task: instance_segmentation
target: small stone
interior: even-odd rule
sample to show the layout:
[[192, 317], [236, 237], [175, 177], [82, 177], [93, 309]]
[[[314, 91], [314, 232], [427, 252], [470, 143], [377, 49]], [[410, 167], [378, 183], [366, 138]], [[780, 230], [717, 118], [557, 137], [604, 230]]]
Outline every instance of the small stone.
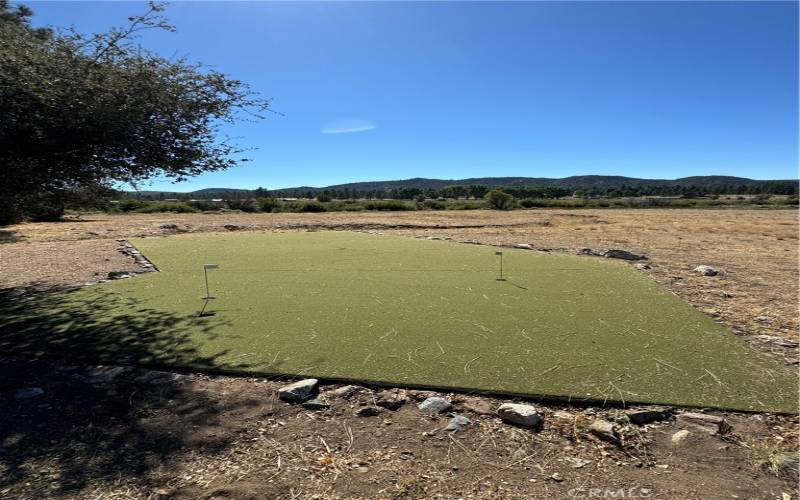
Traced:
[[648, 258], [643, 255], [638, 255], [625, 250], [619, 249], [609, 249], [601, 255], [606, 258], [610, 258], [626, 260], [644, 260]]
[[666, 420], [670, 418], [671, 414], [666, 410], [654, 408], [646, 408], [642, 409], [634, 409], [626, 412], [629, 421], [637, 425], [645, 425], [653, 422]]
[[549, 477], [554, 481], [559, 482], [563, 482], [564, 480], [562, 476], [558, 473], [556, 473], [558, 472], [554, 473]]
[[444, 430], [450, 432], [457, 432], [467, 427], [472, 423], [467, 417], [457, 414], [452, 414], [450, 420], [448, 424]]
[[409, 390], [408, 395], [413, 399], [417, 401], [422, 401], [430, 397], [436, 396], [437, 393], [432, 391], [418, 390]]
[[509, 403], [504, 403], [498, 408], [497, 413], [500, 418], [504, 421], [527, 427], [539, 427], [542, 423], [542, 418], [536, 408], [530, 405]]
[[711, 266], [707, 265], [701, 265], [696, 267], [693, 271], [702, 275], [703, 276], [715, 276], [719, 273], [717, 269]]
[[376, 401], [376, 405], [393, 411], [397, 410], [403, 406], [408, 400], [406, 391], [401, 389], [391, 390], [383, 391], [377, 395]]
[[651, 269], [651, 266], [649, 264], [645, 263], [637, 263], [633, 265], [635, 266], [634, 267], [639, 270], [647, 270]]
[[683, 429], [685, 430], [680, 430], [676, 432], [672, 435], [670, 439], [672, 444], [680, 444], [691, 434], [690, 431]]
[[532, 250], [533, 248], [534, 247], [530, 244], [526, 243], [518, 243], [514, 245], [515, 248]]
[[330, 406], [325, 399], [320, 396], [318, 396], [302, 403], [302, 407], [312, 410], [324, 410], [330, 408]]
[[619, 443], [619, 438], [615, 430], [615, 427], [613, 423], [602, 419], [597, 419], [592, 422], [589, 427], [589, 432], [595, 436], [605, 441], [617, 444]]
[[774, 318], [770, 317], [771, 316], [759, 315], [761, 316], [756, 316], [754, 319], [759, 322], [767, 324], [771, 324], [774, 322]]
[[16, 390], [14, 394], [14, 399], [19, 400], [30, 399], [44, 394], [44, 390], [38, 387], [28, 387], [22, 388]]
[[363, 407], [356, 411], [355, 415], [358, 417], [369, 417], [378, 416], [380, 413], [380, 409], [375, 406], [367, 406]]
[[309, 398], [315, 391], [318, 385], [318, 380], [311, 378], [298, 381], [283, 387], [278, 390], [279, 398], [284, 401], [291, 402], [301, 402]]
[[130, 272], [124, 271], [112, 271], [107, 274], [108, 279], [113, 280], [123, 279], [130, 278], [131, 276]]
[[439, 397], [433, 396], [435, 397], [429, 397], [422, 402], [418, 405], [418, 409], [424, 413], [434, 414], [438, 414], [443, 413], [447, 411], [452, 407], [451, 402], [446, 399]]
[[362, 387], [354, 385], [345, 385], [347, 386], [340, 387], [333, 390], [329, 393], [334, 397], [348, 399], [358, 393], [366, 390]]

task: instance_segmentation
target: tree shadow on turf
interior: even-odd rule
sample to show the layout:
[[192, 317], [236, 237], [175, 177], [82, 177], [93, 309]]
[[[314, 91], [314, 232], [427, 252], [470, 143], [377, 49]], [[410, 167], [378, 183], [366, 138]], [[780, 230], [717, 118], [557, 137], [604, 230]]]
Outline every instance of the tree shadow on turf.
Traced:
[[[248, 399], [221, 404], [212, 394], [194, 389], [187, 378], [169, 374], [154, 378], [142, 377], [145, 371], [127, 367], [109, 381], [97, 376], [94, 368], [74, 363], [170, 365], [190, 363], [200, 368], [232, 369], [236, 366], [220, 366], [219, 355], [202, 357], [192, 345], [198, 333], [212, 339], [218, 319], [183, 317], [141, 308], [135, 303], [122, 310], [101, 299], [88, 304], [76, 304], [68, 292], [32, 292], [22, 289], [1, 289], [0, 294], [0, 382], [0, 491], [47, 497], [70, 494], [99, 483], [126, 485], [127, 481], [145, 482], [148, 473], [169, 463], [170, 459], [189, 454], [221, 452], [238, 437], [230, 422], [220, 422], [219, 415], [241, 405], [259, 406], [262, 402]], [[17, 389], [39, 387], [45, 393], [28, 399], [18, 398]]]

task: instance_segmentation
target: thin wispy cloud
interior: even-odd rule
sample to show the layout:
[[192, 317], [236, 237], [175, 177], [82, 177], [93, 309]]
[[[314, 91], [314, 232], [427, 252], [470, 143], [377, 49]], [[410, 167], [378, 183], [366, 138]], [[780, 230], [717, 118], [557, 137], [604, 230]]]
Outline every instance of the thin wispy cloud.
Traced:
[[369, 131], [377, 128], [375, 124], [367, 120], [356, 118], [347, 118], [333, 121], [325, 124], [321, 131], [324, 134], [345, 134]]

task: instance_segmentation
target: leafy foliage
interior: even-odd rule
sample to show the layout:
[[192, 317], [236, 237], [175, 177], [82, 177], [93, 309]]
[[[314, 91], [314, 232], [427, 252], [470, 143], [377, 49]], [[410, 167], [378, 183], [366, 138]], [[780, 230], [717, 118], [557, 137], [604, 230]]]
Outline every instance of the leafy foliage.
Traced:
[[486, 195], [486, 199], [490, 207], [499, 210], [509, 210], [515, 207], [516, 199], [510, 194], [498, 189], [490, 190]]
[[89, 186], [106, 186], [121, 182], [133, 184], [156, 175], [180, 181], [204, 172], [227, 169], [241, 161], [242, 148], [219, 136], [220, 126], [268, 110], [268, 102], [257, 97], [246, 84], [183, 59], [166, 59], [135, 46], [132, 41], [138, 32], [150, 29], [174, 30], [162, 16], [163, 5], [152, 3], [146, 14], [130, 17], [128, 27], [111, 29], [107, 33], [87, 35], [70, 30], [58, 32], [32, 28], [28, 21], [33, 12], [23, 7], [11, 8], [6, 0], [0, 0], [0, 162], [0, 222], [8, 222], [24, 215], [43, 197], [55, 205], [64, 204], [63, 195], [68, 191]]

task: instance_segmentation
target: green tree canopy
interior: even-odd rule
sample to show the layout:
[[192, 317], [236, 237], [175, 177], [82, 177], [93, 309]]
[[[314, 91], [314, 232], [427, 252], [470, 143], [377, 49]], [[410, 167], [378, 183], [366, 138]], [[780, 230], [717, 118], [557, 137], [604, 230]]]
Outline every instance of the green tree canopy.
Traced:
[[258, 97], [246, 84], [180, 58], [167, 60], [132, 43], [137, 33], [149, 29], [173, 29], [162, 16], [163, 5], [152, 3], [145, 14], [128, 18], [130, 25], [100, 34], [87, 35], [70, 30], [33, 29], [28, 22], [33, 12], [24, 7], [12, 8], [6, 0], [0, 0], [0, 171], [0, 223], [6, 223], [35, 212], [45, 198], [57, 211], [62, 194], [85, 186], [108, 186], [118, 183], [134, 184], [157, 175], [179, 181], [204, 172], [226, 169], [242, 161], [243, 148], [220, 136], [220, 125], [267, 112], [269, 102]]
[[516, 200], [512, 195], [498, 189], [493, 189], [488, 192], [485, 197], [490, 207], [499, 210], [508, 210], [514, 208]]

